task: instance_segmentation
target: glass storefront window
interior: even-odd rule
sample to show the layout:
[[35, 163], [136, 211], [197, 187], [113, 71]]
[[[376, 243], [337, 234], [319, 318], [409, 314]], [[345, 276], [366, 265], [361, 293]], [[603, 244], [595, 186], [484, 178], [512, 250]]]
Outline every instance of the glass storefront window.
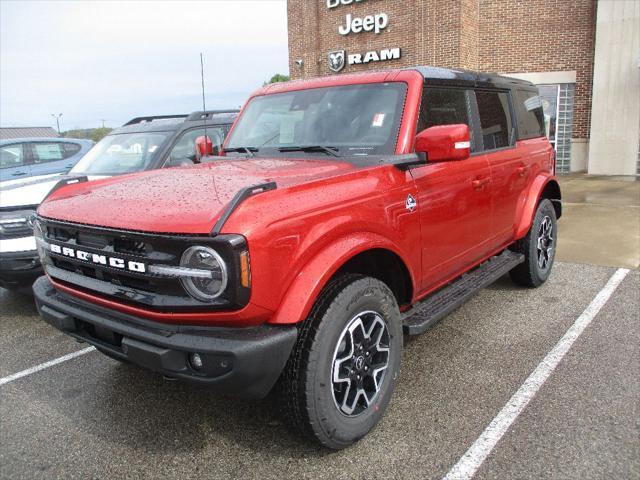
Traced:
[[542, 102], [545, 124], [545, 132], [550, 142], [555, 148], [556, 140], [556, 133], [558, 128], [559, 98], [560, 84], [548, 84], [546, 85], [538, 85], [539, 93]]

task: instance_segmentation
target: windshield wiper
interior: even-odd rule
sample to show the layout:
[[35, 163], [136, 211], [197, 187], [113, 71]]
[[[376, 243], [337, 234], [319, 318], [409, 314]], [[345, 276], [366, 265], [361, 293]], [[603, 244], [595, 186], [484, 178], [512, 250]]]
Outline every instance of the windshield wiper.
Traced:
[[339, 149], [335, 147], [330, 146], [316, 145], [312, 145], [308, 146], [296, 146], [280, 147], [278, 150], [281, 152], [293, 152], [297, 151], [308, 152], [321, 152], [336, 157], [340, 156], [338, 153]]
[[239, 146], [238, 147], [224, 148], [224, 152], [238, 152], [245, 153], [249, 156], [252, 157], [256, 156], [254, 155], [258, 150], [259, 149], [255, 147], [251, 147]]

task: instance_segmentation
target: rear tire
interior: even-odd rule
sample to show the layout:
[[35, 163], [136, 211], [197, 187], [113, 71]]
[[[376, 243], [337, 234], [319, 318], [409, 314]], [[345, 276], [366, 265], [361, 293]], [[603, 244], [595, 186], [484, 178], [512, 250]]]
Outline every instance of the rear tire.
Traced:
[[525, 261], [510, 271], [511, 278], [517, 285], [528, 287], [537, 287], [541, 285], [548, 279], [554, 262], [557, 238], [557, 224], [555, 210], [551, 201], [547, 199], [542, 199], [537, 208], [531, 228], [525, 237], [517, 242], [512, 249], [525, 255]]
[[403, 338], [400, 313], [394, 295], [384, 283], [376, 279], [359, 275], [347, 274], [336, 279], [325, 288], [308, 317], [301, 325], [297, 342], [279, 382], [279, 396], [284, 420], [298, 432], [314, 438], [327, 448], [338, 449], [347, 447], [367, 434], [381, 419], [390, 401], [399, 373]]

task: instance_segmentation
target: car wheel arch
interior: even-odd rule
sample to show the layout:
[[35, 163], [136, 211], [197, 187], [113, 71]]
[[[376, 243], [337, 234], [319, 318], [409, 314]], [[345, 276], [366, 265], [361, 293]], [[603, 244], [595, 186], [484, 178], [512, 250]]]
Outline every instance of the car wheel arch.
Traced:
[[514, 239], [517, 240], [525, 236], [532, 224], [536, 209], [540, 201], [545, 198], [551, 200], [556, 213], [556, 218], [560, 218], [562, 213], [561, 200], [561, 193], [559, 184], [557, 180], [554, 176], [547, 174], [539, 174], [533, 181], [529, 188], [523, 193], [523, 197], [520, 201], [517, 211], [515, 226], [516, 226]]
[[[369, 233], [362, 233], [333, 242], [324, 248], [302, 267], [284, 295], [277, 310], [268, 322], [275, 324], [294, 324], [300, 322], [306, 318], [323, 288], [337, 276], [347, 273], [357, 273], [372, 276], [392, 285], [388, 285], [398, 300], [398, 304], [405, 304], [411, 301], [416, 283], [416, 276], [406, 258], [391, 241], [377, 234]], [[388, 278], [380, 278], [382, 268], [375, 272], [377, 265], [369, 263], [370, 269], [365, 268], [367, 261], [372, 262], [381, 258], [386, 265], [393, 265], [393, 272], [401, 272], [403, 279], [391, 283]]]

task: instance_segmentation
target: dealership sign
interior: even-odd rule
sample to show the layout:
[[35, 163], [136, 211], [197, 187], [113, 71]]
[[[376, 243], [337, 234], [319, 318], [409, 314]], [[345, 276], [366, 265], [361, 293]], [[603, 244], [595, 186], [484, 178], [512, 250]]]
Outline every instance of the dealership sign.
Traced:
[[[393, 60], [401, 58], [401, 50], [398, 46], [391, 48], [383, 48], [379, 50], [373, 50], [365, 52], [349, 53], [341, 49], [328, 52], [328, 61], [329, 69], [334, 72], [339, 72], [347, 65], [367, 64], [371, 62], [377, 62]], [[346, 14], [344, 20], [344, 24], [338, 26], [338, 33], [343, 36], [354, 34], [359, 34], [365, 32], [369, 32], [379, 35], [386, 29], [389, 24], [389, 17], [385, 12], [375, 14], [367, 15], [360, 17], [354, 16], [350, 13]], [[364, 2], [366, 0], [326, 0], [327, 8], [330, 10], [343, 5], [347, 5]]]
[[341, 5], [348, 5], [354, 3], [359, 3], [365, 1], [363, 0], [327, 0], [327, 8], [330, 9], [337, 7]]
[[345, 25], [339, 26], [337, 31], [342, 35], [347, 35], [352, 32], [355, 33], [359, 33], [363, 31], [368, 32], [372, 31], [378, 34], [387, 27], [389, 20], [387, 13], [380, 13], [375, 15], [368, 15], [362, 18], [358, 17], [354, 17], [350, 14], [345, 15]]
[[332, 71], [337, 72], [341, 71], [346, 64], [351, 65], [392, 60], [401, 58], [401, 50], [398, 46], [397, 48], [385, 49], [378, 51], [369, 51], [363, 54], [360, 53], [348, 54], [343, 50], [331, 51], [328, 55], [329, 67]]

